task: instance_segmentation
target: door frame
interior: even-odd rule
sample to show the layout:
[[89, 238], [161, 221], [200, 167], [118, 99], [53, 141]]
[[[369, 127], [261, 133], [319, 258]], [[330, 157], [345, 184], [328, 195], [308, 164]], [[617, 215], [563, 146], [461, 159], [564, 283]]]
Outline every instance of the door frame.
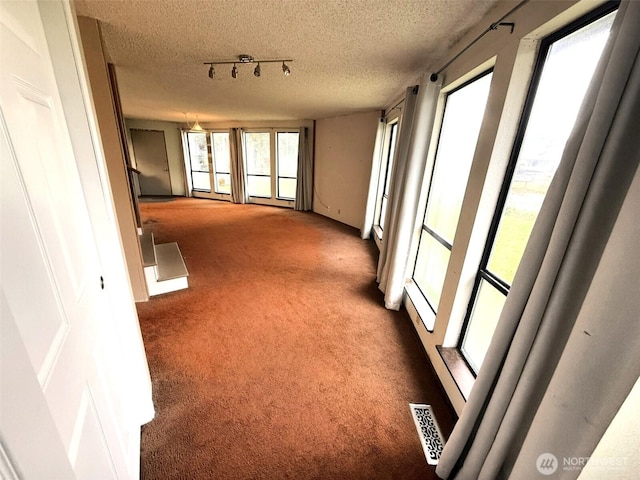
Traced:
[[[138, 185], [140, 192], [140, 196], [143, 196], [141, 183], [140, 182], [141, 178], [140, 177], [145, 173], [140, 170], [140, 166], [136, 154], [134, 136], [134, 131], [149, 132], [158, 133], [162, 134], [164, 156], [166, 168], [163, 169], [166, 173], [168, 181], [168, 192], [167, 196], [173, 196], [172, 181], [166, 145], [166, 139], [164, 130], [140, 128], [129, 128], [130, 133], [131, 143], [135, 161], [135, 168], [140, 172], [138, 180]], [[153, 194], [149, 196], [158, 195], [164, 195], [162, 194]], [[135, 202], [137, 203], [139, 199], [135, 198]], [[128, 149], [125, 149], [127, 152], [128, 157]]]
[[[123, 353], [122, 361], [128, 366], [122, 373], [127, 389], [129, 421], [138, 426], [146, 423], [154, 417], [154, 408], [151, 393], [151, 381], [120, 236], [109, 179], [92, 97], [80, 42], [77, 18], [70, 0], [38, 1], [39, 17], [31, 20], [42, 24], [54, 74], [60, 96], [63, 116], [65, 121], [94, 238], [94, 243], [105, 278], [109, 279], [105, 291], [113, 313], [111, 320]], [[53, 455], [59, 455], [58, 443], [47, 441], [48, 449], [34, 449], [46, 439], [56, 439], [55, 427], [46, 424], [46, 418], [39, 420], [47, 411], [46, 404], [37, 412], [33, 412], [24, 424], [23, 433], [18, 437], [0, 435], [0, 472], [10, 478], [18, 471], [16, 461], [7, 455], [13, 443], [27, 442], [34, 448], [33, 455], [37, 462], [46, 462]], [[10, 372], [19, 368], [26, 374], [19, 384], [22, 391], [37, 379], [28, 357], [20, 353], [19, 340], [12, 343], [17, 348], [12, 352], [2, 352], [12, 363], [1, 362]], [[132, 479], [139, 477], [140, 459], [140, 429], [129, 438], [130, 448], [126, 453]], [[30, 397], [40, 404], [44, 402], [30, 386]], [[9, 316], [2, 315], [10, 327], [15, 323]], [[3, 330], [3, 341], [10, 330]], [[3, 294], [2, 309], [6, 312]], [[26, 437], [24, 431], [31, 432]]]

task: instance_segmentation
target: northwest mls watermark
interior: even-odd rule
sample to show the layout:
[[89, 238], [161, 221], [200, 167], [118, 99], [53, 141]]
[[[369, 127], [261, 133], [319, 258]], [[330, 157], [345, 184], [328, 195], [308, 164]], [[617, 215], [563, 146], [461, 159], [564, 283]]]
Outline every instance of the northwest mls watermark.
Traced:
[[589, 469], [600, 471], [625, 471], [629, 466], [627, 457], [581, 457], [575, 456], [558, 459], [554, 454], [546, 452], [540, 455], [536, 461], [536, 469], [543, 475], [548, 476], [553, 475], [557, 470], [568, 471], [582, 471], [588, 463]]

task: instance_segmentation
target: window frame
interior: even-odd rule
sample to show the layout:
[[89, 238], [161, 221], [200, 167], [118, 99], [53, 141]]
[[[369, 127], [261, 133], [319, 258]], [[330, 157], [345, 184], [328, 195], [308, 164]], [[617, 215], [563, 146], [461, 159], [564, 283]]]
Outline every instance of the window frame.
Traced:
[[549, 52], [554, 43], [587, 26], [618, 9], [619, 1], [610, 1], [600, 6], [541, 39], [535, 61], [522, 112], [518, 121], [518, 125], [500, 189], [483, 249], [481, 259], [475, 275], [473, 286], [460, 331], [456, 348], [472, 374], [476, 377], [480, 367], [477, 370], [465, 352], [463, 346], [479, 295], [483, 280], [505, 296], [505, 300], [511, 288], [510, 284], [488, 269], [489, 262], [512, 183], [532, 111], [536, 98], [540, 81]]
[[[243, 159], [245, 170], [245, 186], [247, 189], [248, 202], [253, 203], [267, 205], [288, 207], [293, 208], [295, 199], [284, 198], [278, 196], [278, 180], [277, 133], [296, 133], [300, 136], [300, 128], [292, 127], [280, 127], [276, 128], [270, 127], [264, 127], [260, 128], [248, 128], [242, 130], [242, 137]], [[270, 140], [270, 174], [250, 174], [248, 170], [246, 150], [246, 133], [268, 133]], [[259, 177], [266, 177], [270, 178], [271, 196], [265, 196], [251, 195], [248, 190], [248, 179], [250, 176]]]
[[[197, 193], [208, 194], [212, 193], [211, 184], [211, 172], [212, 168], [211, 157], [211, 151], [209, 147], [209, 132], [205, 131], [201, 132], [195, 132], [187, 131], [186, 134], [187, 135], [186, 142], [187, 151], [189, 155], [189, 174], [191, 178], [191, 188], [192, 192]], [[205, 134], [205, 139], [207, 154], [207, 158], [209, 170], [207, 171], [194, 170], [193, 165], [191, 150], [191, 145], [189, 139], [189, 135], [202, 135]], [[209, 176], [209, 190], [199, 189], [201, 188], [195, 188], [194, 184], [195, 186], [193, 175], [194, 172], [199, 173], [207, 173]]]
[[384, 200], [386, 200], [385, 208], [388, 208], [390, 191], [386, 193], [386, 190], [391, 188], [391, 181], [397, 150], [400, 127], [400, 114], [385, 117], [383, 149], [382, 148], [378, 182], [376, 194], [376, 207], [374, 213], [374, 232], [379, 240], [382, 240], [384, 229], [381, 221], [386, 212], [383, 213], [383, 208]]
[[[297, 173], [299, 158], [299, 149], [300, 133], [299, 129], [274, 129], [275, 148], [276, 176], [276, 194], [275, 198], [278, 200], [289, 201], [295, 201], [295, 197], [285, 197], [280, 194], [280, 179], [292, 179], [296, 180], [296, 187], [297, 185]], [[296, 163], [296, 175], [293, 177], [280, 175], [280, 159], [278, 145], [278, 135], [282, 133], [289, 133], [298, 135], [298, 159]]]
[[[444, 126], [444, 120], [447, 110], [447, 104], [450, 96], [484, 77], [493, 73], [494, 67], [492, 66], [471, 77], [459, 85], [444, 93], [441, 110], [436, 141], [433, 156], [433, 160], [430, 165], [424, 203], [424, 207], [420, 223], [417, 229], [417, 243], [415, 248], [415, 252], [411, 277], [412, 283], [415, 287], [434, 316], [437, 314], [437, 308], [434, 307], [418, 282], [414, 280], [423, 233], [430, 235], [434, 240], [451, 252], [453, 248], [454, 238], [451, 244], [426, 224], [427, 216], [433, 184], [434, 176], [438, 162], [438, 154]], [[486, 112], [486, 103], [483, 115], [483, 119]], [[486, 99], [488, 103], [489, 95]], [[445, 277], [446, 273], [447, 267], [445, 270]]]
[[[208, 138], [208, 144], [211, 160], [211, 176], [212, 174], [211, 182], [213, 186], [213, 191], [210, 193], [214, 193], [218, 195], [230, 196], [232, 193], [232, 186], [230, 181], [230, 192], [222, 192], [217, 189], [218, 181], [217, 174], [223, 174], [228, 175], [231, 179], [231, 165], [232, 161], [231, 156], [231, 146], [230, 144], [231, 140], [229, 130], [214, 130], [207, 130]], [[227, 172], [219, 171], [217, 168], [214, 145], [213, 138], [214, 134], [226, 134], [228, 139], [229, 149], [229, 171]]]

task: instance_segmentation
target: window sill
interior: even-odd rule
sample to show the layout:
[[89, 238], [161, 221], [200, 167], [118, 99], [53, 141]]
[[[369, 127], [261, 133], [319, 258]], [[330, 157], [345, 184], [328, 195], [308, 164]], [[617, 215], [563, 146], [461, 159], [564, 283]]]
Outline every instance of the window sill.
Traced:
[[439, 353], [456, 384], [465, 401], [468, 400], [470, 393], [475, 381], [475, 376], [459, 350], [454, 347], [445, 347], [438, 345], [436, 347]]
[[427, 331], [433, 333], [435, 322], [435, 314], [424, 297], [422, 293], [412, 280], [405, 287], [405, 291]]
[[374, 225], [372, 231], [373, 229], [373, 234], [374, 240], [377, 246], [379, 251], [381, 251], [382, 247], [382, 238], [383, 232], [381, 228], [377, 225]]

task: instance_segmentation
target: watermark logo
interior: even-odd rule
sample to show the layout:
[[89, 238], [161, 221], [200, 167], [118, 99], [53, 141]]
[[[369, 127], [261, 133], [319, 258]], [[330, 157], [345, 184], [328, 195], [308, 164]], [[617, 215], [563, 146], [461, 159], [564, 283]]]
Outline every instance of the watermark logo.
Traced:
[[550, 453], [543, 453], [537, 458], [536, 463], [536, 467], [539, 473], [546, 476], [551, 475], [557, 471], [558, 465], [558, 460], [556, 456]]
[[588, 464], [591, 471], [609, 471], [625, 471], [629, 469], [630, 465], [627, 457], [585, 457], [579, 456], [563, 457], [561, 463], [554, 454], [548, 452], [539, 455], [536, 461], [536, 468], [539, 473], [546, 476], [552, 475], [560, 468], [564, 471], [582, 471]]

